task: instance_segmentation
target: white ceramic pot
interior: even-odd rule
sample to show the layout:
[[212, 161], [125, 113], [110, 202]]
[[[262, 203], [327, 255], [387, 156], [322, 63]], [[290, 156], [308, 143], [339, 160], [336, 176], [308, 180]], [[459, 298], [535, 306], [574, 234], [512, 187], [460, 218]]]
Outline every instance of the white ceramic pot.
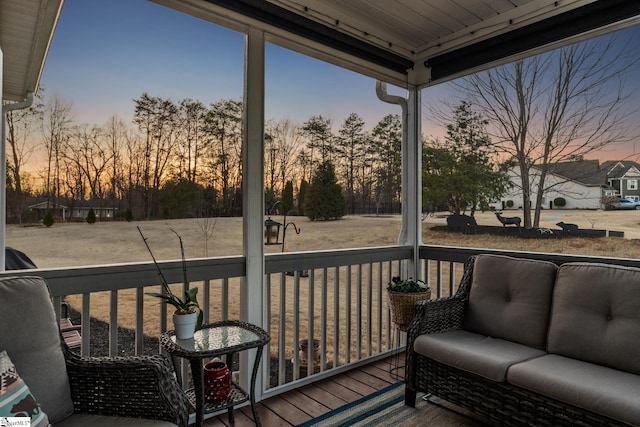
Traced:
[[194, 313], [182, 314], [173, 313], [173, 321], [175, 329], [176, 339], [189, 339], [193, 338], [197, 321], [198, 313]]

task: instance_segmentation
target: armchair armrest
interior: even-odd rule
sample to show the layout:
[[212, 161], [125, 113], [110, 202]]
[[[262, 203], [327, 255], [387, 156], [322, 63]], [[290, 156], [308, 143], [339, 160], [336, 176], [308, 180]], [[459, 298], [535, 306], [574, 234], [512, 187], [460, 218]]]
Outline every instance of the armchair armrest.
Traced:
[[165, 420], [185, 427], [188, 421], [189, 405], [185, 394], [175, 379], [171, 364], [165, 356], [161, 355], [106, 358], [85, 358], [77, 355], [64, 346], [66, 363], [71, 389], [71, 394], [75, 413], [96, 414]]

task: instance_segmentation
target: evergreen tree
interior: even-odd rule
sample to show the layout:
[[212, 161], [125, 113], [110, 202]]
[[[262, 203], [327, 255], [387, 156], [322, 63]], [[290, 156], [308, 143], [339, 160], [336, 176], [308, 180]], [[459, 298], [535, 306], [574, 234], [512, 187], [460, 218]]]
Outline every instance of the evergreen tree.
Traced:
[[455, 110], [452, 122], [447, 125], [446, 143], [442, 145], [435, 142], [423, 149], [423, 201], [440, 206], [445, 204], [452, 214], [462, 214], [469, 208], [472, 217], [477, 209], [486, 210], [490, 202], [499, 199], [507, 190], [510, 182], [502, 166], [496, 163], [496, 157], [491, 140], [486, 131], [487, 121], [472, 110], [468, 102], [463, 102]]
[[96, 215], [93, 209], [94, 208], [90, 208], [86, 219], [87, 223], [92, 224], [94, 224], [96, 221]]
[[55, 221], [54, 218], [52, 210], [47, 210], [47, 211], [43, 219], [43, 225], [46, 225], [44, 226], [49, 227], [53, 225]]
[[309, 184], [306, 180], [302, 179], [300, 183], [299, 192], [298, 190], [297, 209], [297, 214], [300, 215], [304, 215], [305, 209], [305, 200], [306, 196], [308, 193]]
[[282, 195], [282, 201], [284, 208], [284, 212], [288, 214], [294, 208], [293, 197], [293, 184], [291, 181], [287, 181], [284, 189]]
[[346, 207], [342, 192], [342, 187], [338, 184], [334, 166], [331, 162], [326, 161], [319, 164], [312, 179], [305, 201], [305, 215], [312, 220], [334, 220], [339, 219], [346, 214]]

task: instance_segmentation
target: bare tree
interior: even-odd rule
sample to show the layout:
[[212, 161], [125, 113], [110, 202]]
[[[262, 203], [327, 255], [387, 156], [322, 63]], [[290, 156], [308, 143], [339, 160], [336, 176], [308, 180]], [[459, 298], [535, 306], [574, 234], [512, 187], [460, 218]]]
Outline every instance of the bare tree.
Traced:
[[130, 131], [125, 134], [125, 139], [123, 159], [123, 182], [124, 189], [123, 193], [126, 206], [136, 212], [136, 216], [144, 213], [144, 201], [143, 203], [144, 193], [143, 188], [145, 160], [144, 153], [145, 153], [143, 139], [139, 134], [133, 131]]
[[110, 187], [108, 192], [110, 196], [112, 208], [115, 210], [118, 204], [118, 200], [122, 200], [122, 194], [123, 178], [121, 169], [122, 151], [126, 135], [126, 126], [124, 122], [116, 116], [111, 116], [104, 127], [103, 132], [107, 147], [104, 148], [108, 150], [108, 155], [111, 159], [111, 164], [109, 181]]
[[365, 163], [367, 147], [368, 136], [364, 129], [365, 123], [363, 119], [356, 113], [352, 113], [345, 120], [339, 130], [339, 134], [336, 145], [336, 151], [341, 163], [341, 170], [346, 188], [347, 208], [348, 213], [355, 214], [356, 184], [356, 174], [360, 171], [360, 167]]
[[175, 133], [178, 109], [171, 100], [150, 96], [144, 92], [139, 99], [135, 99], [134, 122], [138, 126], [144, 137], [144, 157], [143, 182], [145, 197], [144, 215], [148, 218], [156, 213], [156, 203], [157, 193], [163, 181], [168, 164], [172, 157], [175, 144]]
[[209, 138], [208, 158], [210, 170], [213, 175], [213, 180], [218, 183], [221, 190], [223, 205], [226, 209], [233, 209], [237, 201], [232, 200], [232, 189], [240, 187], [242, 172], [241, 168], [242, 158], [241, 154], [242, 140], [242, 117], [243, 105], [241, 101], [227, 100], [221, 100], [211, 105], [205, 119], [206, 124], [205, 128]]
[[104, 175], [112, 160], [112, 155], [109, 148], [103, 138], [102, 129], [95, 126], [90, 126], [86, 125], [82, 127], [69, 138], [66, 153], [66, 157], [72, 161], [75, 165], [75, 169], [81, 171], [82, 176], [88, 187], [89, 191], [89, 195], [83, 195], [83, 198], [87, 197], [91, 200], [102, 200], [105, 194], [103, 186], [106, 181]]
[[198, 220], [197, 224], [203, 236], [203, 257], [209, 257], [208, 248], [208, 244], [209, 240], [212, 236], [218, 219], [213, 219], [209, 217], [205, 217]]
[[[465, 78], [457, 86], [472, 103], [492, 123], [488, 129], [499, 142], [501, 149], [516, 162], [520, 171], [524, 222], [525, 228], [538, 227], [544, 192], [547, 188], [545, 179], [551, 164], [581, 157], [608, 145], [628, 141], [631, 137], [629, 126], [625, 124], [633, 110], [628, 107], [629, 93], [624, 82], [631, 69], [639, 60], [637, 40], [620, 40], [620, 34], [581, 43]], [[531, 168], [534, 164], [540, 175], [537, 180], [534, 221], [531, 221], [532, 189]]]
[[52, 94], [54, 95], [45, 102], [42, 126], [43, 141], [46, 151], [47, 160], [45, 182], [45, 192], [47, 196], [47, 200], [55, 209], [61, 190], [61, 170], [60, 163], [63, 156], [62, 150], [65, 142], [69, 136], [72, 120], [72, 105], [71, 101], [64, 99], [60, 94]]
[[309, 140], [306, 146], [310, 149], [311, 161], [315, 163], [316, 161], [315, 157], [316, 149], [320, 156], [320, 162], [327, 160], [332, 161], [331, 157], [333, 152], [333, 137], [331, 129], [331, 119], [321, 116], [313, 116], [303, 124], [302, 131], [304, 136], [306, 136]]
[[199, 161], [203, 150], [205, 146], [204, 132], [205, 120], [207, 109], [200, 101], [195, 101], [191, 99], [183, 99], [179, 105], [179, 122], [177, 140], [177, 154], [178, 170], [176, 174], [179, 179], [185, 179], [191, 182], [197, 182], [199, 170]]
[[[10, 151], [7, 160], [8, 173], [7, 190], [11, 190], [12, 197], [7, 200], [8, 204], [13, 200], [13, 215], [21, 224], [22, 220], [22, 213], [25, 208], [25, 189], [23, 183], [24, 174], [23, 167], [29, 160], [37, 144], [31, 139], [33, 132], [42, 121], [42, 113], [43, 107], [40, 96], [36, 97], [36, 101], [29, 109], [15, 110], [11, 110], [6, 113], [7, 141]], [[12, 215], [8, 205], [7, 214]]]
[[[394, 114], [389, 114], [381, 119], [372, 131], [372, 145], [371, 150], [375, 157], [376, 188], [374, 190], [378, 196], [380, 196], [383, 203], [387, 206], [388, 212], [394, 211], [401, 202], [401, 184], [400, 180], [401, 172], [401, 155], [402, 127], [400, 117]], [[379, 210], [379, 203], [377, 209]]]
[[292, 179], [293, 167], [296, 161], [296, 154], [300, 151], [304, 144], [299, 125], [289, 119], [281, 119], [276, 122], [271, 134], [276, 148], [276, 168], [279, 181], [279, 187], [281, 191], [285, 188], [286, 182]]

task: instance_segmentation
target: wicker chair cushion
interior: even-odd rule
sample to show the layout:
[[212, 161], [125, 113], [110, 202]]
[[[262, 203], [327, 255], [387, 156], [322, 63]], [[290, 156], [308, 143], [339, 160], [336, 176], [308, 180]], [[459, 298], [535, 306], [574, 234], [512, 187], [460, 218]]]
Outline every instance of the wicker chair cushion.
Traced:
[[640, 375], [640, 269], [600, 264], [570, 263], [560, 267], [554, 294], [554, 300], [548, 339], [548, 352], [591, 362]]
[[489, 337], [462, 330], [420, 335], [414, 342], [414, 350], [418, 353], [450, 366], [479, 375], [491, 380], [501, 382], [505, 381], [507, 369], [513, 364], [546, 354], [541, 350], [503, 340]]
[[122, 427], [175, 427], [175, 424], [166, 421], [149, 419], [132, 418], [97, 415], [80, 414], [76, 414], [56, 424], [55, 427], [85, 427], [89, 426], [94, 427], [111, 427], [115, 426]]
[[473, 276], [469, 297], [468, 311], [463, 322], [463, 328], [473, 332], [518, 343], [540, 349], [545, 348], [551, 303], [552, 291], [558, 266], [549, 262], [525, 259], [519, 259], [496, 255], [478, 255], [474, 263]]
[[73, 413], [73, 406], [64, 356], [61, 347], [60, 335], [46, 283], [41, 277], [8, 277], [0, 279], [0, 349], [5, 349], [23, 380], [29, 387], [34, 397], [48, 416], [53, 425]]
[[507, 381], [512, 384], [602, 415], [640, 427], [640, 376], [601, 366], [577, 360], [556, 355], [548, 355], [512, 366], [508, 371]]

